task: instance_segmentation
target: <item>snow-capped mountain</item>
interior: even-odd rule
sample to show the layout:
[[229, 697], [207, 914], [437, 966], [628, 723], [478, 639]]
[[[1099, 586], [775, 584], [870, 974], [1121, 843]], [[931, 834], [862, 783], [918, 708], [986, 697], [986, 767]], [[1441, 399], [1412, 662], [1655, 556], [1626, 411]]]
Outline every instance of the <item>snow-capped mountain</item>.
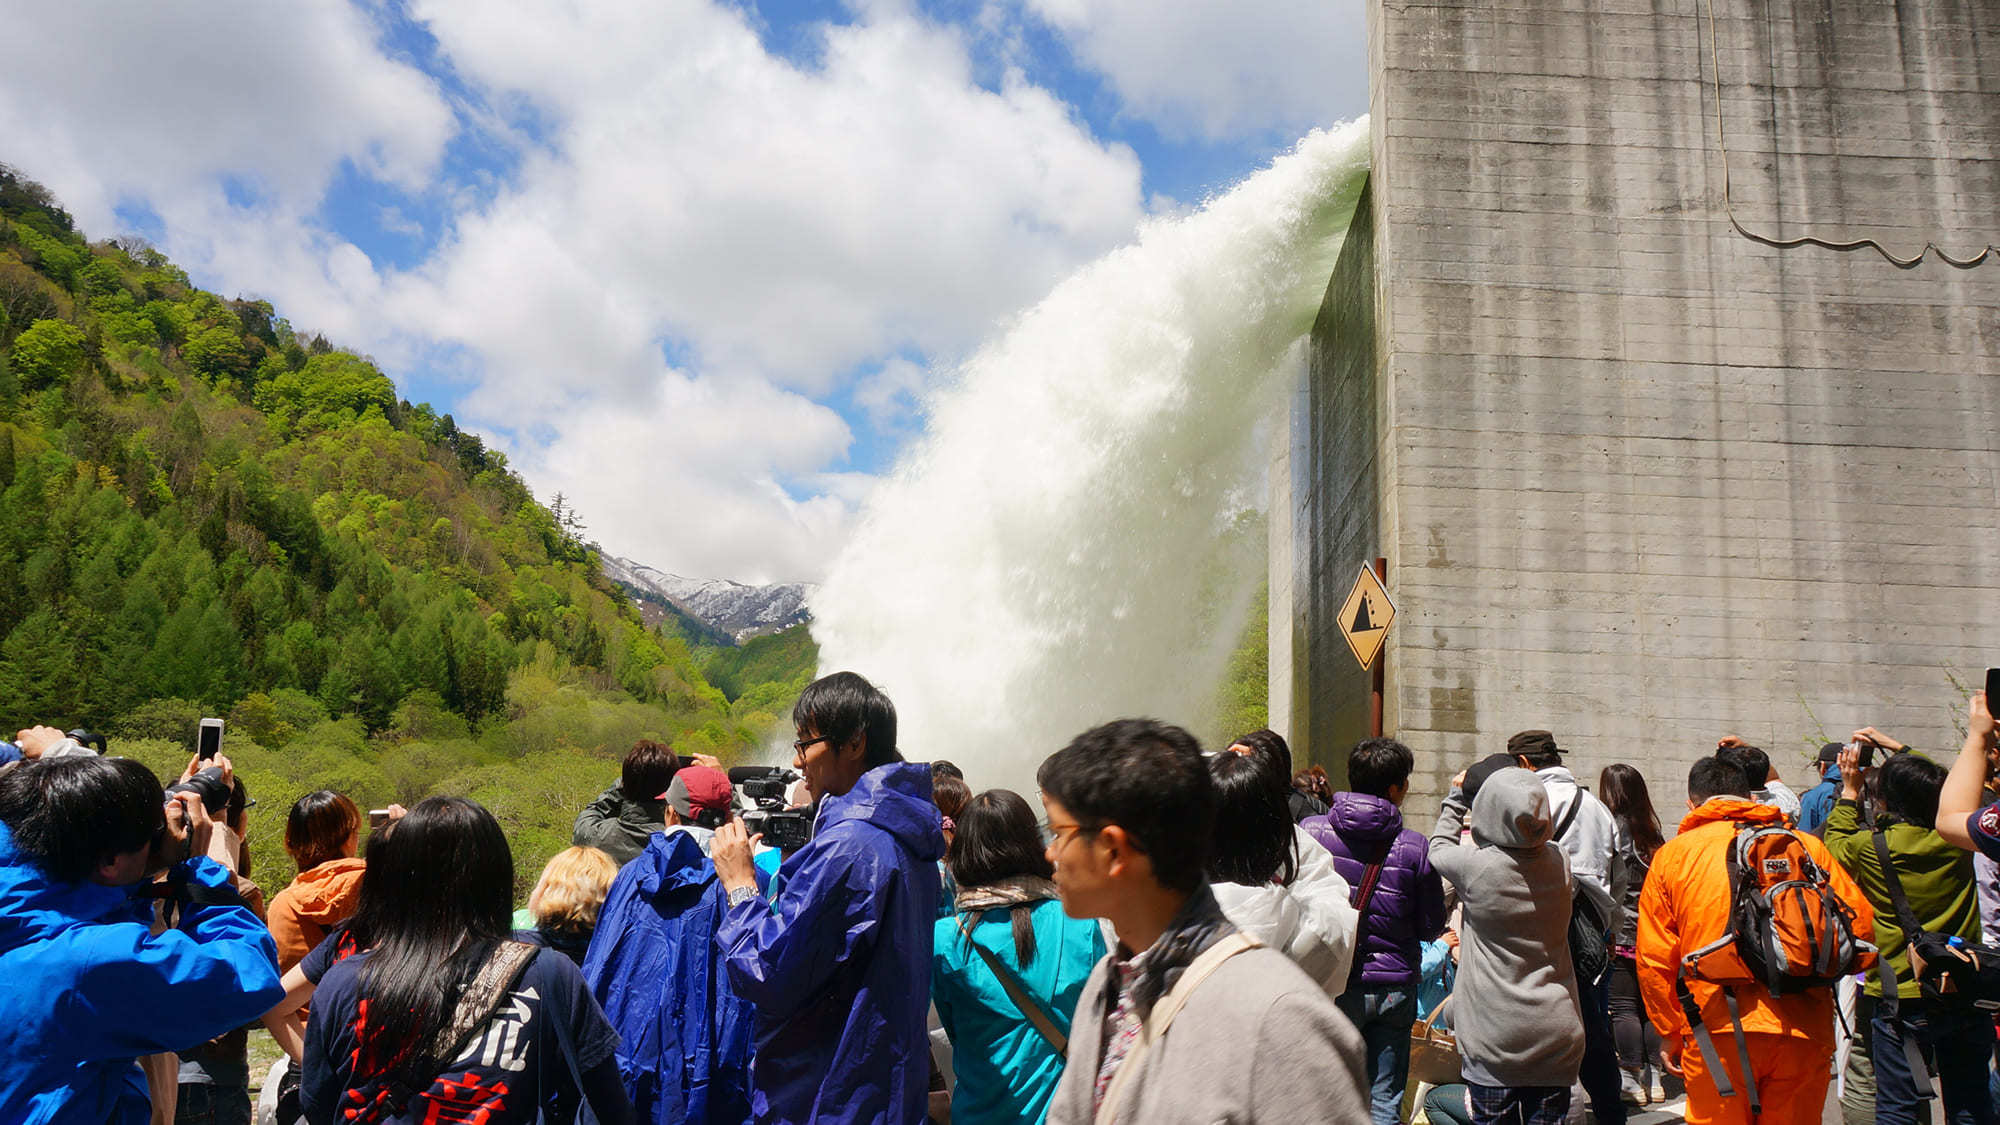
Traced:
[[625, 558], [607, 555], [603, 557], [603, 572], [614, 582], [628, 589], [643, 602], [649, 597], [660, 599], [705, 625], [739, 642], [811, 620], [806, 602], [814, 586], [798, 583], [753, 586], [722, 579], [694, 579], [671, 574]]

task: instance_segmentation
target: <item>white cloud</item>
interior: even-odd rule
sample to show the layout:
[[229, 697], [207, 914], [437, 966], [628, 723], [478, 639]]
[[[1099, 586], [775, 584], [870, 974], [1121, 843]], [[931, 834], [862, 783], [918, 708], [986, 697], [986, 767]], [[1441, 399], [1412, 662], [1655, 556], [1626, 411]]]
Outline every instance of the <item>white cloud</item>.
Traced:
[[[538, 270], [507, 269], [509, 283], [547, 290], [592, 276], [618, 300], [576, 310], [567, 332], [625, 341], [624, 352], [666, 334], [687, 342], [705, 371], [752, 371], [819, 392], [840, 372], [905, 347], [927, 352], [960, 350], [1087, 257], [1129, 236], [1143, 209], [1138, 161], [1126, 148], [1100, 145], [1057, 98], [1014, 77], [995, 93], [977, 87], [960, 34], [896, 12], [825, 32], [823, 67], [805, 70], [769, 54], [737, 11], [705, 5], [624, 2], [563, 9], [430, 0], [415, 7], [464, 76], [496, 94], [526, 96], [562, 123], [551, 150], [526, 164], [512, 192], [459, 224], [457, 236], [423, 277], [469, 338], [505, 339], [507, 353], [537, 352], [537, 319], [482, 311], [502, 254], [517, 261], [527, 239]], [[566, 365], [547, 355], [535, 367], [561, 385]], [[609, 356], [578, 372], [596, 379]]]
[[1079, 58], [1108, 77], [1129, 113], [1153, 122], [1170, 134], [1226, 140], [1248, 133], [1290, 134], [1364, 114], [1369, 106], [1366, 14], [1359, 0], [1188, 0], [1164, 5], [1151, 0], [1025, 0], [1027, 7], [1066, 37]]
[[343, 0], [298, 0], [292, 3], [106, 4], [6, 0], [8, 33], [0, 42], [0, 132], [7, 158], [56, 191], [86, 227], [109, 232], [117, 203], [129, 196], [174, 202], [198, 195], [221, 196], [219, 177], [232, 176], [277, 209], [296, 213], [316, 208], [333, 173], [344, 159], [371, 176], [413, 189], [427, 183], [454, 128], [453, 116], [428, 75], [382, 55], [370, 20]]
[[674, 572], [698, 576], [722, 575], [753, 583], [818, 577], [846, 531], [857, 494], [849, 482], [825, 482], [812, 496], [795, 498], [782, 479], [811, 472], [844, 452], [851, 436], [837, 412], [758, 379], [708, 380], [675, 372], [657, 380], [650, 392], [631, 400], [592, 398], [552, 419], [553, 440], [509, 453], [548, 497], [561, 490], [589, 524], [586, 534], [613, 551]]
[[862, 377], [854, 392], [854, 401], [868, 417], [871, 425], [880, 430], [902, 430], [921, 404], [922, 397], [929, 383], [929, 376], [925, 368], [902, 357], [894, 357], [873, 372]]

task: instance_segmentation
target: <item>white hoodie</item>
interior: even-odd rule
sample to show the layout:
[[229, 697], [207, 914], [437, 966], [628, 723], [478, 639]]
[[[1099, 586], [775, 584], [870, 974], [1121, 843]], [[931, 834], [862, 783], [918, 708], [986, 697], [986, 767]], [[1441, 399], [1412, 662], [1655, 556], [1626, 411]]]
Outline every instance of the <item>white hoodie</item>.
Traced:
[[1226, 917], [1239, 929], [1289, 957], [1314, 979], [1331, 999], [1344, 992], [1353, 959], [1359, 916], [1351, 904], [1351, 889], [1338, 872], [1327, 849], [1295, 825], [1299, 862], [1296, 879], [1288, 886], [1273, 884], [1255, 887], [1231, 883], [1215, 883], [1210, 886]]
[[1596, 905], [1610, 932], [1616, 933], [1621, 926], [1627, 877], [1624, 865], [1615, 858], [1631, 847], [1623, 826], [1600, 800], [1580, 787], [1567, 767], [1553, 766], [1534, 771], [1545, 787], [1550, 801], [1552, 825], [1562, 825], [1575, 801], [1583, 802], [1567, 832], [1553, 841], [1568, 855], [1571, 874]]

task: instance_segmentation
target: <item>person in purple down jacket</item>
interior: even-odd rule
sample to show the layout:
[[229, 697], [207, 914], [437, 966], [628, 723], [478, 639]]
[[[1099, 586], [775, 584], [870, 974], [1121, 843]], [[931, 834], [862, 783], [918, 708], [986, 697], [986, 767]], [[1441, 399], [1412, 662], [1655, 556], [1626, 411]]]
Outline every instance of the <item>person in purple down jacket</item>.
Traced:
[[1370, 738], [1355, 745], [1348, 764], [1350, 790], [1336, 793], [1329, 813], [1305, 819], [1301, 827], [1329, 851], [1340, 874], [1353, 888], [1353, 902], [1361, 918], [1347, 990], [1335, 1001], [1364, 1037], [1373, 1125], [1397, 1125], [1409, 1066], [1409, 1039], [1420, 983], [1421, 943], [1438, 938], [1446, 922], [1442, 881], [1431, 865], [1425, 835], [1404, 827], [1400, 809], [1415, 760], [1411, 749], [1391, 738]]

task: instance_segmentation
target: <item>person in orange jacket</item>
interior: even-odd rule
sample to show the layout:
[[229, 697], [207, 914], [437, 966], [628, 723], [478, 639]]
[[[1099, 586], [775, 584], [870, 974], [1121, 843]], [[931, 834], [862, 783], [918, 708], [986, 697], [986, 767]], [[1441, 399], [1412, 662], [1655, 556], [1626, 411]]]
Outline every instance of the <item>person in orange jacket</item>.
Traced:
[[[1752, 784], [1736, 765], [1715, 757], [1697, 761], [1689, 775], [1689, 809], [1676, 836], [1657, 852], [1640, 898], [1636, 968], [1646, 1010], [1662, 1037], [1662, 1064], [1686, 1079], [1688, 1125], [1751, 1125], [1751, 1116], [1723, 988], [1690, 978], [1689, 985], [1736, 1095], [1722, 1098], [1693, 1038], [1675, 987], [1683, 956], [1721, 938], [1730, 928], [1731, 891], [1727, 856], [1740, 824], [1782, 826], [1782, 812], [1749, 799]], [[1757, 1125], [1818, 1125], [1829, 1086], [1834, 1045], [1834, 990], [1828, 985], [1778, 997], [1759, 987], [1736, 988], [1744, 1038], [1763, 1109]], [[1833, 891], [1853, 911], [1852, 928], [1857, 941], [1873, 942], [1873, 912], [1865, 895], [1815, 836], [1798, 834], [1806, 851], [1826, 872]]]
[[360, 884], [366, 863], [357, 856], [361, 814], [350, 798], [328, 789], [301, 796], [288, 815], [285, 844], [299, 871], [297, 878], [270, 901], [266, 914], [276, 946], [281, 971], [288, 971], [311, 952], [334, 926], [352, 916], [359, 907]]

